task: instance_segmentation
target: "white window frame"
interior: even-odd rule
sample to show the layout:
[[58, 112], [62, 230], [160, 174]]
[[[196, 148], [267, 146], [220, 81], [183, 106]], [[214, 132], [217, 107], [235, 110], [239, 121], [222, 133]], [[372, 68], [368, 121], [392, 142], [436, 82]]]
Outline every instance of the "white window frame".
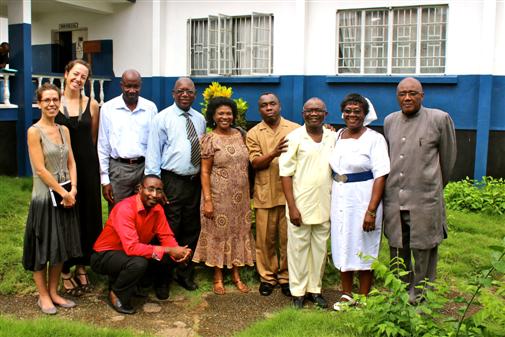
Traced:
[[[449, 9], [447, 4], [436, 5], [377, 8], [347, 9], [337, 11], [336, 20], [336, 73], [344, 75], [404, 75], [408, 74], [419, 75], [444, 75], [447, 64], [447, 38]], [[386, 21], [387, 31], [384, 35], [387, 39], [386, 41], [387, 49], [385, 53], [386, 63], [385, 71], [381, 72], [367, 71], [366, 66], [370, 60], [366, 60], [366, 31], [374, 29], [372, 25], [367, 26], [366, 19], [367, 13], [386, 11], [386, 18], [382, 21]], [[415, 13], [415, 49], [413, 53], [415, 57], [415, 64], [408, 67], [403, 72], [401, 66], [395, 67], [394, 62], [395, 58], [393, 54], [397, 41], [393, 41], [396, 30], [400, 25], [395, 24], [395, 13], [400, 11], [410, 11]], [[345, 46], [340, 40], [340, 15], [343, 12], [354, 16], [354, 20], [360, 25], [346, 26], [359, 31], [354, 41]], [[353, 53], [357, 55], [353, 58], [341, 58], [340, 51], [342, 46], [342, 52], [347, 49], [347, 57]], [[423, 10], [432, 21], [423, 24]], [[432, 30], [438, 31], [438, 35], [430, 34]], [[433, 64], [422, 67], [424, 62]], [[429, 39], [436, 35], [439, 39]], [[438, 50], [439, 54], [434, 53], [433, 50]], [[432, 11], [439, 15], [433, 16]], [[439, 20], [441, 16], [445, 21]], [[359, 67], [355, 62], [359, 62]]]
[[[250, 15], [242, 16], [229, 16], [222, 14], [196, 19], [188, 19], [187, 31], [188, 51], [188, 73], [192, 76], [235, 76], [268, 75], [273, 73], [273, 14], [254, 13]], [[203, 37], [202, 33], [207, 35]]]

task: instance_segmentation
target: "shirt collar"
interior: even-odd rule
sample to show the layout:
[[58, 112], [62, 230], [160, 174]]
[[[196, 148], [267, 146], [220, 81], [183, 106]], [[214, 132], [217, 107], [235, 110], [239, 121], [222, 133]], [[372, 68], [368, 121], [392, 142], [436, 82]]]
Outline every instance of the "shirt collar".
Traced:
[[191, 116], [193, 116], [193, 110], [191, 106], [188, 111], [181, 110], [174, 102], [173, 107], [178, 115], [179, 116], [183, 116], [186, 112]]
[[136, 107], [135, 108], [133, 111], [130, 110], [126, 104], [123, 98], [123, 97], [122, 93], [119, 97], [119, 101], [120, 101], [118, 108], [132, 113], [145, 110], [141, 101], [141, 97], [139, 96]]
[[[260, 123], [259, 128], [261, 130], [273, 130], [263, 119]], [[284, 119], [281, 115], [280, 117], [280, 121], [278, 127], [278, 128], [285, 127], [286, 127], [285, 122], [284, 124]]]

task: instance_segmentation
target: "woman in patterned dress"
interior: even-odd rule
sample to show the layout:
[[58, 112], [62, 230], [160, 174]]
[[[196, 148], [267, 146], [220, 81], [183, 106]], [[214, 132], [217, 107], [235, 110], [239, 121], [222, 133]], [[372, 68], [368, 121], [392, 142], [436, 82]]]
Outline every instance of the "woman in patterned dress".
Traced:
[[225, 293], [223, 278], [223, 268], [231, 269], [231, 275], [232, 281], [240, 292], [248, 292], [249, 288], [240, 279], [239, 268], [245, 265], [254, 266], [255, 245], [251, 230], [251, 214], [249, 194], [248, 167], [248, 152], [240, 131], [233, 127], [234, 122], [237, 116], [237, 107], [233, 100], [222, 97], [215, 97], [209, 101], [206, 116], [208, 124], [213, 130], [201, 138], [201, 177], [202, 187], [201, 210], [201, 231], [193, 259], [196, 262], [203, 262], [208, 266], [214, 268], [214, 293], [221, 295]]

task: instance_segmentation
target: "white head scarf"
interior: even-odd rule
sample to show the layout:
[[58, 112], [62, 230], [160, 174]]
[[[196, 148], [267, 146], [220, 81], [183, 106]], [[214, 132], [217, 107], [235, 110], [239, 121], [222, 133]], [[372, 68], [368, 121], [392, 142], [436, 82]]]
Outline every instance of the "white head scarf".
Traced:
[[[368, 114], [366, 114], [363, 125], [366, 126], [378, 119], [375, 109], [371, 101], [367, 98], [363, 96], [365, 98], [369, 105], [369, 110]], [[342, 114], [342, 120], [343, 118], [343, 112]]]

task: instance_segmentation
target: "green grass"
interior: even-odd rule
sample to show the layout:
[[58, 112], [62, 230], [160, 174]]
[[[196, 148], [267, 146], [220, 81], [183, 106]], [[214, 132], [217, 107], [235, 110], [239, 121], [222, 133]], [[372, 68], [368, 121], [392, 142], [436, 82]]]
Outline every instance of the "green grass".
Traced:
[[60, 320], [56, 318], [52, 318], [46, 317], [33, 320], [20, 320], [15, 318], [4, 316], [0, 316], [0, 337], [36, 337], [40, 336], [63, 337], [120, 337], [149, 336], [147, 335], [122, 329], [100, 328], [90, 326], [83, 323]]
[[352, 321], [358, 318], [357, 312], [349, 312], [344, 315], [334, 312], [318, 310], [304, 310], [300, 311], [289, 308], [281, 311], [272, 316], [270, 319], [258, 322], [251, 327], [242, 332], [235, 335], [237, 337], [298, 337], [302, 336], [307, 337], [332, 337], [336, 336], [343, 337], [354, 337], [361, 336], [349, 326]]
[[21, 264], [23, 246], [24, 230], [31, 196], [32, 182], [32, 178], [16, 178], [0, 177], [0, 280], [0, 294], [26, 293], [34, 291], [35, 287], [31, 278], [31, 273], [25, 272]]
[[[459, 211], [448, 211], [449, 233], [448, 239], [443, 241], [439, 249], [438, 281], [458, 293], [464, 293], [472, 277], [489, 265], [491, 251], [487, 246], [499, 244], [505, 235], [505, 215], [499, 216], [467, 213]], [[21, 264], [24, 228], [31, 194], [31, 178], [0, 177], [0, 294], [27, 294], [35, 291], [30, 272], [24, 271]], [[265, 320], [257, 323], [236, 335], [240, 337], [259, 336], [361, 336], [349, 327], [349, 323], [361, 317], [354, 311], [342, 313], [314, 310], [297, 311], [290, 309], [285, 309]], [[78, 336], [135, 336], [135, 333], [108, 329], [100, 329], [80, 323], [65, 322], [55, 318], [48, 318], [31, 321], [19, 321], [0, 315], [0, 337], [5, 336], [5, 331], [9, 332], [8, 336], [73, 336], [73, 332], [78, 331]], [[197, 278], [200, 288], [197, 292], [188, 292], [178, 287], [173, 288], [173, 295], [183, 294], [190, 298], [190, 305], [198, 305], [201, 294], [212, 290], [212, 271], [208, 268], [197, 268]], [[323, 282], [323, 288], [339, 288], [339, 274], [329, 259]], [[242, 268], [242, 278], [251, 285], [258, 281], [254, 268]], [[387, 240], [383, 238], [379, 257], [380, 261], [387, 261], [389, 256]], [[90, 273], [94, 284], [99, 287], [105, 287], [105, 278]], [[502, 284], [495, 295], [504, 300], [505, 291]], [[104, 222], [108, 213], [104, 202]], [[381, 283], [377, 282], [374, 287], [382, 287]], [[336, 299], [328, 298], [330, 304]], [[494, 276], [503, 279], [501, 275]]]

